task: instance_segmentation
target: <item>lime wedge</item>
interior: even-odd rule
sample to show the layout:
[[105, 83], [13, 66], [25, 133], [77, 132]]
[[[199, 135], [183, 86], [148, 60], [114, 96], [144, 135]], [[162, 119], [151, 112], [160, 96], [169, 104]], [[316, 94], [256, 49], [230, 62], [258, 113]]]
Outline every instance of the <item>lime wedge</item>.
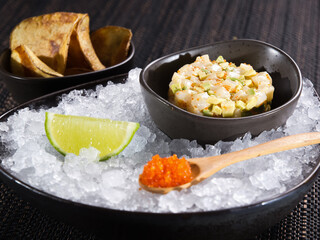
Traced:
[[94, 118], [90, 117], [78, 116], [64, 115], [46, 112], [45, 127], [46, 134], [53, 147], [62, 154], [72, 153], [79, 155], [80, 149], [85, 148], [93, 147], [100, 151], [100, 160], [105, 160], [113, 156], [118, 154], [129, 144], [139, 127], [139, 123], [122, 121], [115, 121], [108, 119]]

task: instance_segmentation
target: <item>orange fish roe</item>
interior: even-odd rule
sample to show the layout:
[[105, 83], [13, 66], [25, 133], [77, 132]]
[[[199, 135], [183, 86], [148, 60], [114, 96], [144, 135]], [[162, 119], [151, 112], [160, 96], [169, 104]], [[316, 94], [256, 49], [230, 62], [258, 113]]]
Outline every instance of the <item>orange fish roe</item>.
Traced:
[[162, 158], [158, 155], [153, 156], [151, 161], [148, 162], [144, 167], [143, 173], [140, 175], [140, 179], [141, 183], [150, 187], [173, 187], [187, 183], [192, 180], [191, 169], [189, 162], [184, 158], [179, 159], [175, 153], [174, 155], [166, 158]]

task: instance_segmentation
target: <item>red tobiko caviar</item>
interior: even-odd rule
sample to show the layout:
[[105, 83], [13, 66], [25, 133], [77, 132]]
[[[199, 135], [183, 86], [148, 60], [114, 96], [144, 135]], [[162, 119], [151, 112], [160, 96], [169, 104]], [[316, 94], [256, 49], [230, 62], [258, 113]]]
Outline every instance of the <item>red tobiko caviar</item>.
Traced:
[[174, 154], [173, 156], [162, 158], [158, 155], [153, 156], [152, 158], [144, 167], [143, 173], [140, 176], [140, 182], [150, 187], [163, 187], [161, 188], [169, 187], [173, 187], [187, 183], [192, 181], [191, 168], [189, 163], [184, 157], [180, 159]]

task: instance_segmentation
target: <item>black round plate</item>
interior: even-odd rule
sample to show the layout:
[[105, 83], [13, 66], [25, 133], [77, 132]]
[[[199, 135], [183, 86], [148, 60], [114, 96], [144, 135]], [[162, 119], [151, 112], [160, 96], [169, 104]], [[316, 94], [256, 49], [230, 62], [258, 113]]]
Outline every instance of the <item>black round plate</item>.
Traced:
[[[319, 171], [320, 163], [319, 158], [317, 164], [303, 182], [289, 190], [271, 199], [251, 205], [216, 211], [185, 213], [153, 213], [124, 211], [92, 206], [63, 199], [44, 192], [18, 179], [0, 165], [0, 176], [1, 180], [18, 193], [23, 198], [42, 211], [62, 221], [73, 225], [83, 230], [92, 232], [107, 239], [111, 232], [118, 228], [118, 231], [127, 231], [129, 235], [133, 237], [159, 239], [238, 239], [250, 237], [277, 223], [289, 213], [299, 202], [307, 192], [314, 182]], [[45, 107], [52, 107], [57, 105], [62, 94], [67, 93], [75, 89], [93, 89], [99, 84], [106, 85], [108, 81], [112, 81], [116, 83], [121, 83], [125, 82], [127, 75], [125, 74], [111, 77], [52, 93], [21, 105], [7, 112], [0, 117], [0, 121], [6, 121], [8, 117], [15, 113], [20, 109], [27, 107], [31, 109], [37, 109]], [[0, 142], [0, 155], [2, 160], [7, 154], [4, 146]]]

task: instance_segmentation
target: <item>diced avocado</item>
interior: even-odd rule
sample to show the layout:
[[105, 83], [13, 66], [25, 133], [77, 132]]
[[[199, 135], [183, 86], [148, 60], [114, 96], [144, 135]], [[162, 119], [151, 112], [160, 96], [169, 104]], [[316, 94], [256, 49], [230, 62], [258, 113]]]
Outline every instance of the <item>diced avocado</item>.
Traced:
[[200, 86], [196, 86], [192, 88], [199, 93], [203, 92], [203, 90]]
[[210, 71], [204, 68], [203, 68], [200, 70], [207, 74], [210, 74]]
[[173, 94], [174, 94], [178, 91], [182, 90], [180, 85], [175, 83], [171, 84], [170, 83], [170, 88]]
[[254, 95], [255, 94], [255, 90], [253, 88], [249, 88], [251, 89], [248, 89], [248, 94], [250, 95]]
[[242, 82], [243, 81], [245, 80], [245, 76], [244, 75], [240, 75], [239, 78]]
[[256, 106], [257, 101], [257, 97], [253, 96], [254, 97], [251, 97], [247, 103], [246, 107], [246, 111], [247, 109], [248, 111], [252, 109], [252, 108]]
[[245, 79], [244, 75], [240, 75], [238, 79], [239, 79], [239, 82], [243, 85], [245, 85]]
[[201, 85], [203, 87], [204, 91], [208, 91], [211, 87], [211, 84], [208, 82], [202, 82]]
[[213, 113], [208, 109], [203, 109], [202, 111], [203, 115], [208, 116], [213, 116]]
[[222, 116], [225, 117], [232, 117], [234, 113], [235, 109], [235, 103], [232, 101], [225, 101], [221, 103], [222, 112]]
[[246, 107], [246, 105], [243, 101], [240, 100], [236, 101], [235, 105], [237, 109], [238, 107], [240, 110], [244, 110]]
[[181, 76], [179, 74], [175, 72], [172, 77], [172, 82], [179, 82], [181, 78]]
[[244, 83], [244, 85], [249, 87], [253, 86], [253, 84], [252, 80], [245, 80]]
[[199, 79], [202, 80], [204, 80], [207, 76], [207, 75], [204, 71], [200, 70], [198, 74], [199, 75]]
[[219, 64], [222, 68], [222, 69], [226, 69], [229, 65], [229, 63], [228, 62], [224, 62]]
[[245, 79], [243, 75], [241, 75], [237, 78], [233, 77], [229, 77], [229, 79], [233, 81], [237, 81], [243, 85], [245, 85]]
[[244, 75], [246, 77], [251, 77], [257, 75], [257, 73], [254, 69], [250, 69], [250, 70], [245, 72]]
[[222, 109], [218, 106], [213, 106], [212, 109], [212, 113], [216, 116], [220, 116], [222, 113]]
[[219, 56], [216, 60], [217, 63], [221, 63], [225, 62], [225, 59], [221, 56]]
[[233, 81], [239, 81], [239, 79], [238, 78], [230, 77], [229, 79]]

